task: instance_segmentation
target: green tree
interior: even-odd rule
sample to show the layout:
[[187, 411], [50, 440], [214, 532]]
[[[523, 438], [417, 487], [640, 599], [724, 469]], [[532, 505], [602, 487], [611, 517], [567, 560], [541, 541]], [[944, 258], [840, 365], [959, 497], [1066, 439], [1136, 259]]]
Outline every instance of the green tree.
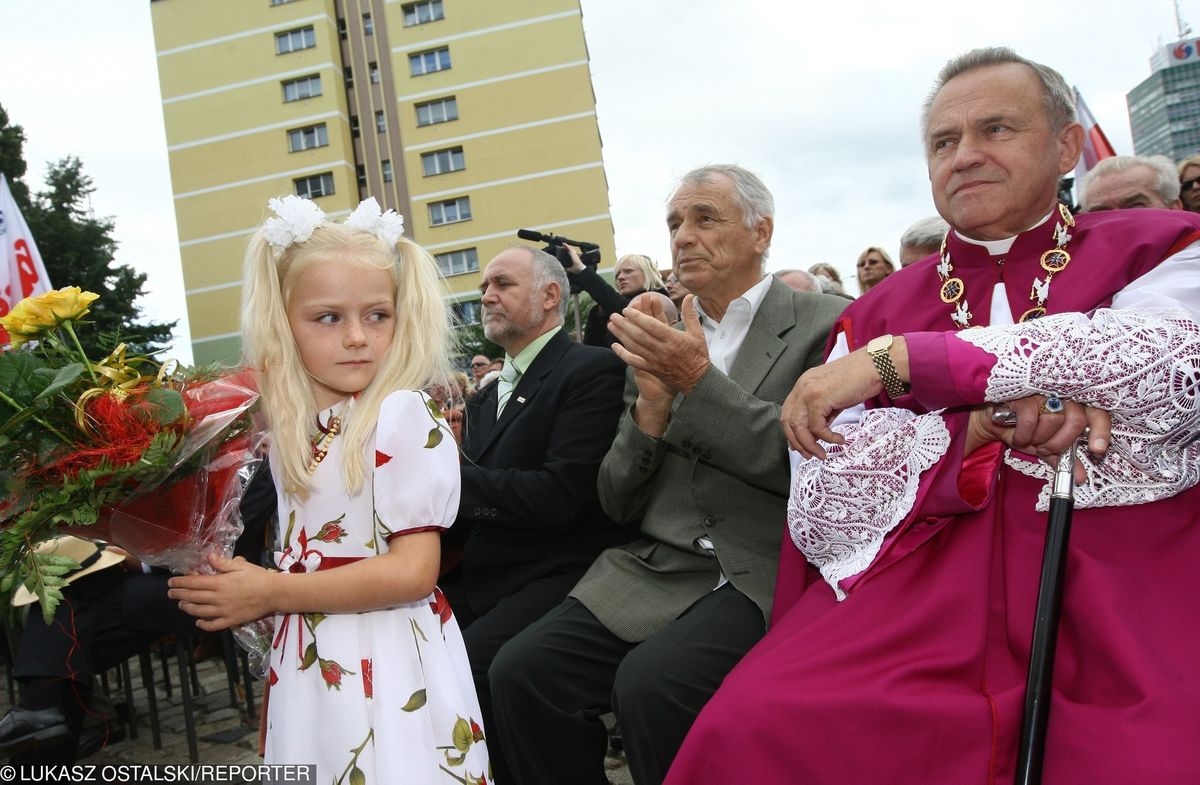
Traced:
[[87, 319], [93, 323], [78, 333], [85, 350], [96, 359], [101, 355], [99, 348], [102, 336], [114, 336], [127, 343], [132, 354], [145, 354], [169, 345], [173, 323], [145, 322], [137, 300], [144, 295], [146, 275], [113, 260], [118, 246], [112, 236], [114, 225], [112, 218], [95, 218], [88, 205], [90, 196], [95, 190], [79, 159], [70, 156], [48, 166], [46, 189], [32, 196], [21, 179], [27, 170], [23, 155], [24, 133], [21, 126], [11, 124], [7, 115], [0, 106], [0, 169], [8, 178], [16, 200], [36, 242], [51, 282], [56, 287], [75, 285], [100, 294]]
[[457, 364], [468, 371], [471, 358], [480, 354], [491, 358], [504, 357], [504, 350], [485, 336], [481, 324], [464, 324], [457, 327], [456, 331], [457, 347]]

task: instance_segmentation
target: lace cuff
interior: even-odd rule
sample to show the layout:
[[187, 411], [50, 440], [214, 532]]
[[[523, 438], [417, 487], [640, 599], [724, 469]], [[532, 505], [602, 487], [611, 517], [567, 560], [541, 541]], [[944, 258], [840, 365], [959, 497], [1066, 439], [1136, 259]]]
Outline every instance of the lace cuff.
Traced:
[[[1200, 327], [1183, 311], [1098, 309], [1091, 317], [1077, 313], [1053, 315], [1022, 324], [959, 332], [954, 336], [997, 357], [987, 383], [986, 400], [1003, 402], [1036, 393], [1061, 396], [1108, 411], [1112, 416], [1112, 439], [1108, 454], [1099, 461], [1083, 455], [1088, 483], [1075, 489], [1075, 506], [1080, 508], [1135, 505], [1170, 497], [1198, 484], [1200, 473]], [[1052, 471], [1047, 464], [1025, 461], [1007, 451], [1005, 463], [1023, 473], [1046, 481], [1037, 501], [1037, 510], [1048, 510]]]
[[811, 459], [801, 464], [795, 475], [788, 506], [788, 526], [794, 544], [821, 573], [841, 601], [846, 595], [839, 582], [866, 569], [878, 554], [885, 536], [908, 515], [916, 499], [921, 474], [947, 453], [951, 436], [939, 413], [917, 415], [901, 408], [869, 409], [858, 422], [835, 428], [847, 439], [844, 445], [825, 444], [827, 460]]

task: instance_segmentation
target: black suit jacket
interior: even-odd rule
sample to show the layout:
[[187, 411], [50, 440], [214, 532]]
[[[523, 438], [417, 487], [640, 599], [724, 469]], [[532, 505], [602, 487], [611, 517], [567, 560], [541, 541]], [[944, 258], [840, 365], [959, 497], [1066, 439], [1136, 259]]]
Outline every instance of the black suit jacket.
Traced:
[[461, 500], [458, 516], [448, 535], [463, 546], [462, 579], [467, 598], [475, 614], [485, 613], [503, 599], [537, 578], [574, 572], [581, 576], [602, 549], [627, 541], [630, 532], [619, 528], [600, 510], [596, 477], [602, 460], [613, 441], [622, 407], [625, 364], [610, 350], [574, 344], [562, 329], [542, 349], [514, 389], [500, 418], [496, 418], [498, 384], [489, 386], [467, 404], [464, 427]]

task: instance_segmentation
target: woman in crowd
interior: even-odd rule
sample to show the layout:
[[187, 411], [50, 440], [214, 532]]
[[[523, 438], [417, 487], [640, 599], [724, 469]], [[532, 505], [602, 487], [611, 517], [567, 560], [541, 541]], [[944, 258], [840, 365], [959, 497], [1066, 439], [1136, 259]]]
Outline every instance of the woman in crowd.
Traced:
[[857, 277], [861, 295], [864, 294], [895, 271], [895, 266], [891, 258], [886, 251], [878, 247], [869, 247], [859, 255], [857, 262]]
[[589, 294], [596, 303], [589, 313], [585, 324], [582, 342], [586, 345], [609, 347], [618, 341], [606, 328], [610, 314], [621, 312], [636, 295], [648, 291], [667, 294], [663, 281], [654, 263], [648, 256], [637, 254], [627, 254], [618, 260], [614, 276], [616, 285], [615, 290], [590, 267], [584, 265], [575, 251], [568, 246], [573, 264], [567, 269], [573, 284]]

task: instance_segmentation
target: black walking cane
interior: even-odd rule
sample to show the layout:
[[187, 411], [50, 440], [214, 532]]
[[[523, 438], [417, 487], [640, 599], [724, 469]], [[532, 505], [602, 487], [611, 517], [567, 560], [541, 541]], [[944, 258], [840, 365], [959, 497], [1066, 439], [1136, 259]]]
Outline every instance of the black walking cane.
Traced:
[[[1015, 780], [1016, 785], [1037, 785], [1041, 783], [1050, 704], [1051, 687], [1062, 598], [1062, 592], [1074, 497], [1073, 467], [1075, 462], [1076, 442], [1072, 444], [1061, 454], [1054, 474], [1032, 640]], [[992, 423], [1012, 426], [1016, 424], [1016, 415], [1008, 406], [1000, 405], [993, 408]]]

